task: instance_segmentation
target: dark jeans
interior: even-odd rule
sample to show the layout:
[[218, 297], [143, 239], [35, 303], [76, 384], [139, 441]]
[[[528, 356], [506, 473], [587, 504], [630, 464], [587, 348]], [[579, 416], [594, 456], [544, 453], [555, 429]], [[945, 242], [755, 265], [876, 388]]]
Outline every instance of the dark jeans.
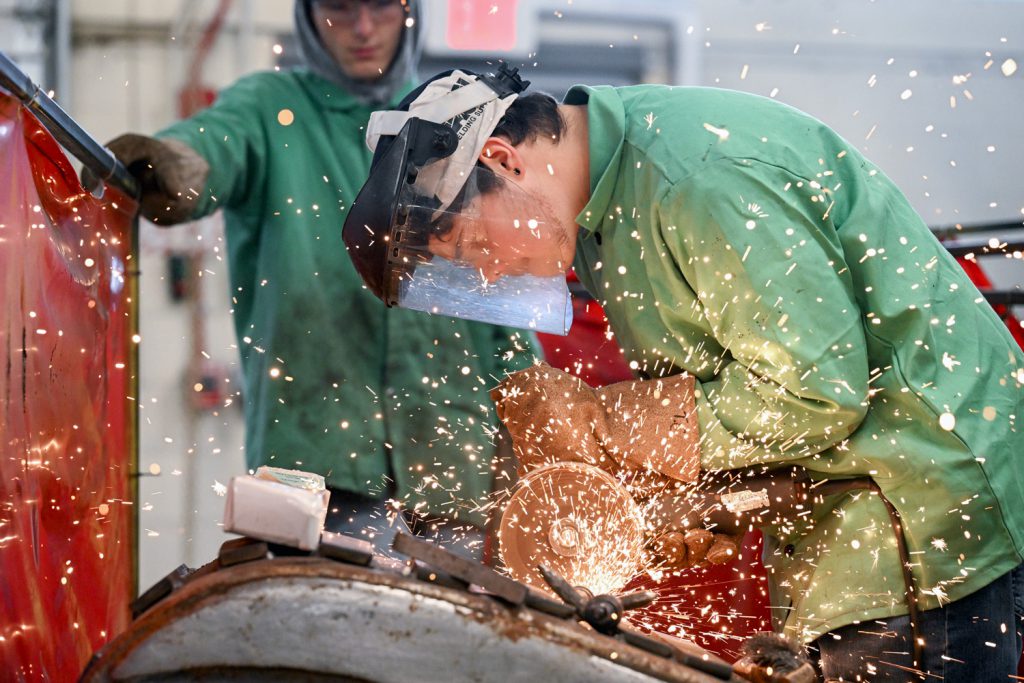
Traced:
[[[927, 673], [924, 680], [969, 683], [1006, 682], [1016, 675], [1022, 648], [1022, 631], [1024, 627], [1024, 564], [975, 593], [939, 608], [920, 613], [920, 632], [924, 641], [922, 670]], [[912, 641], [909, 616], [901, 616], [842, 627], [822, 636], [811, 645], [811, 655], [816, 658], [826, 681], [914, 681], [923, 680], [912, 671]]]

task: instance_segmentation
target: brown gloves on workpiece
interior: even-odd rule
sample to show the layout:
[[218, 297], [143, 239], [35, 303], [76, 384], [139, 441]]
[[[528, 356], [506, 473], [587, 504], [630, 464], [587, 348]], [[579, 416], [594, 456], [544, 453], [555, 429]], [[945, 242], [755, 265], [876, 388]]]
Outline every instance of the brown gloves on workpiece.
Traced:
[[613, 473], [626, 469], [652, 470], [679, 481], [694, 482], [699, 472], [699, 448], [692, 377], [682, 375], [647, 381], [625, 381], [595, 390], [579, 378], [543, 364], [512, 374], [490, 392], [499, 416], [511, 433], [521, 475], [541, 465], [568, 461], [583, 462]]
[[[159, 139], [131, 133], [119, 136], [105, 145], [139, 182], [141, 191], [140, 212], [144, 217], [159, 225], [169, 225], [189, 220], [196, 206], [196, 202], [204, 188], [209, 170], [207, 161], [187, 145], [175, 139]], [[89, 171], [83, 171], [82, 178], [83, 186], [93, 191], [100, 183]]]
[[[657, 379], [624, 381], [596, 390], [574, 376], [543, 364], [512, 374], [490, 392], [499, 416], [511, 434], [521, 476], [539, 466], [570, 460], [596, 466], [614, 475], [625, 473], [656, 473], [659, 480], [651, 489], [666, 491], [681, 483], [696, 483], [700, 470], [700, 449], [694, 392], [695, 380], [686, 374]], [[672, 569], [691, 567], [707, 562], [721, 565], [737, 555], [739, 539], [700, 528], [655, 528], [649, 546], [658, 563]]]

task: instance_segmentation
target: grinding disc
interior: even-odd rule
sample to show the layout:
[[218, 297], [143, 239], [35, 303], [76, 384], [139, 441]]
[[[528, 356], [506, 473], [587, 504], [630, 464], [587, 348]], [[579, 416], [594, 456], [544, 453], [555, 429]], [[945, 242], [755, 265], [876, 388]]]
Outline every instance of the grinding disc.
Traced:
[[543, 564], [564, 578], [572, 585], [585, 587], [595, 595], [619, 591], [636, 573], [640, 563], [644, 537], [642, 517], [638, 506], [620, 483], [602, 470], [580, 463], [562, 463], [537, 469], [522, 479], [504, 511], [499, 532], [499, 544], [502, 560], [512, 577], [538, 589], [551, 591], [537, 569], [537, 564]]

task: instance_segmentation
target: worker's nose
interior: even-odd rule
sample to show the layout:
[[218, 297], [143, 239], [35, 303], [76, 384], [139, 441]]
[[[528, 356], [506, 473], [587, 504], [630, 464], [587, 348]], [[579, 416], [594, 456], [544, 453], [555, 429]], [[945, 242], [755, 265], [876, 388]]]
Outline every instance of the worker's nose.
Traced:
[[352, 27], [355, 34], [360, 37], [367, 37], [373, 32], [375, 25], [375, 18], [372, 10], [367, 3], [359, 3], [357, 13]]

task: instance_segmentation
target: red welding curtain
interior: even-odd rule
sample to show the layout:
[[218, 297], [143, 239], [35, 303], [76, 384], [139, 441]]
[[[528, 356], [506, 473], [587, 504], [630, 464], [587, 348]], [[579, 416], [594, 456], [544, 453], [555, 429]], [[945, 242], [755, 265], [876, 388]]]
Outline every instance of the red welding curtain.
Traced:
[[0, 370], [0, 677], [6, 680], [74, 681], [95, 649], [127, 627], [133, 588], [133, 523], [130, 481], [134, 447], [130, 376], [134, 372], [127, 268], [130, 263], [130, 230], [135, 203], [110, 190], [102, 202], [83, 192], [71, 165], [54, 140], [28, 111], [0, 90], [0, 347], [6, 355]]

